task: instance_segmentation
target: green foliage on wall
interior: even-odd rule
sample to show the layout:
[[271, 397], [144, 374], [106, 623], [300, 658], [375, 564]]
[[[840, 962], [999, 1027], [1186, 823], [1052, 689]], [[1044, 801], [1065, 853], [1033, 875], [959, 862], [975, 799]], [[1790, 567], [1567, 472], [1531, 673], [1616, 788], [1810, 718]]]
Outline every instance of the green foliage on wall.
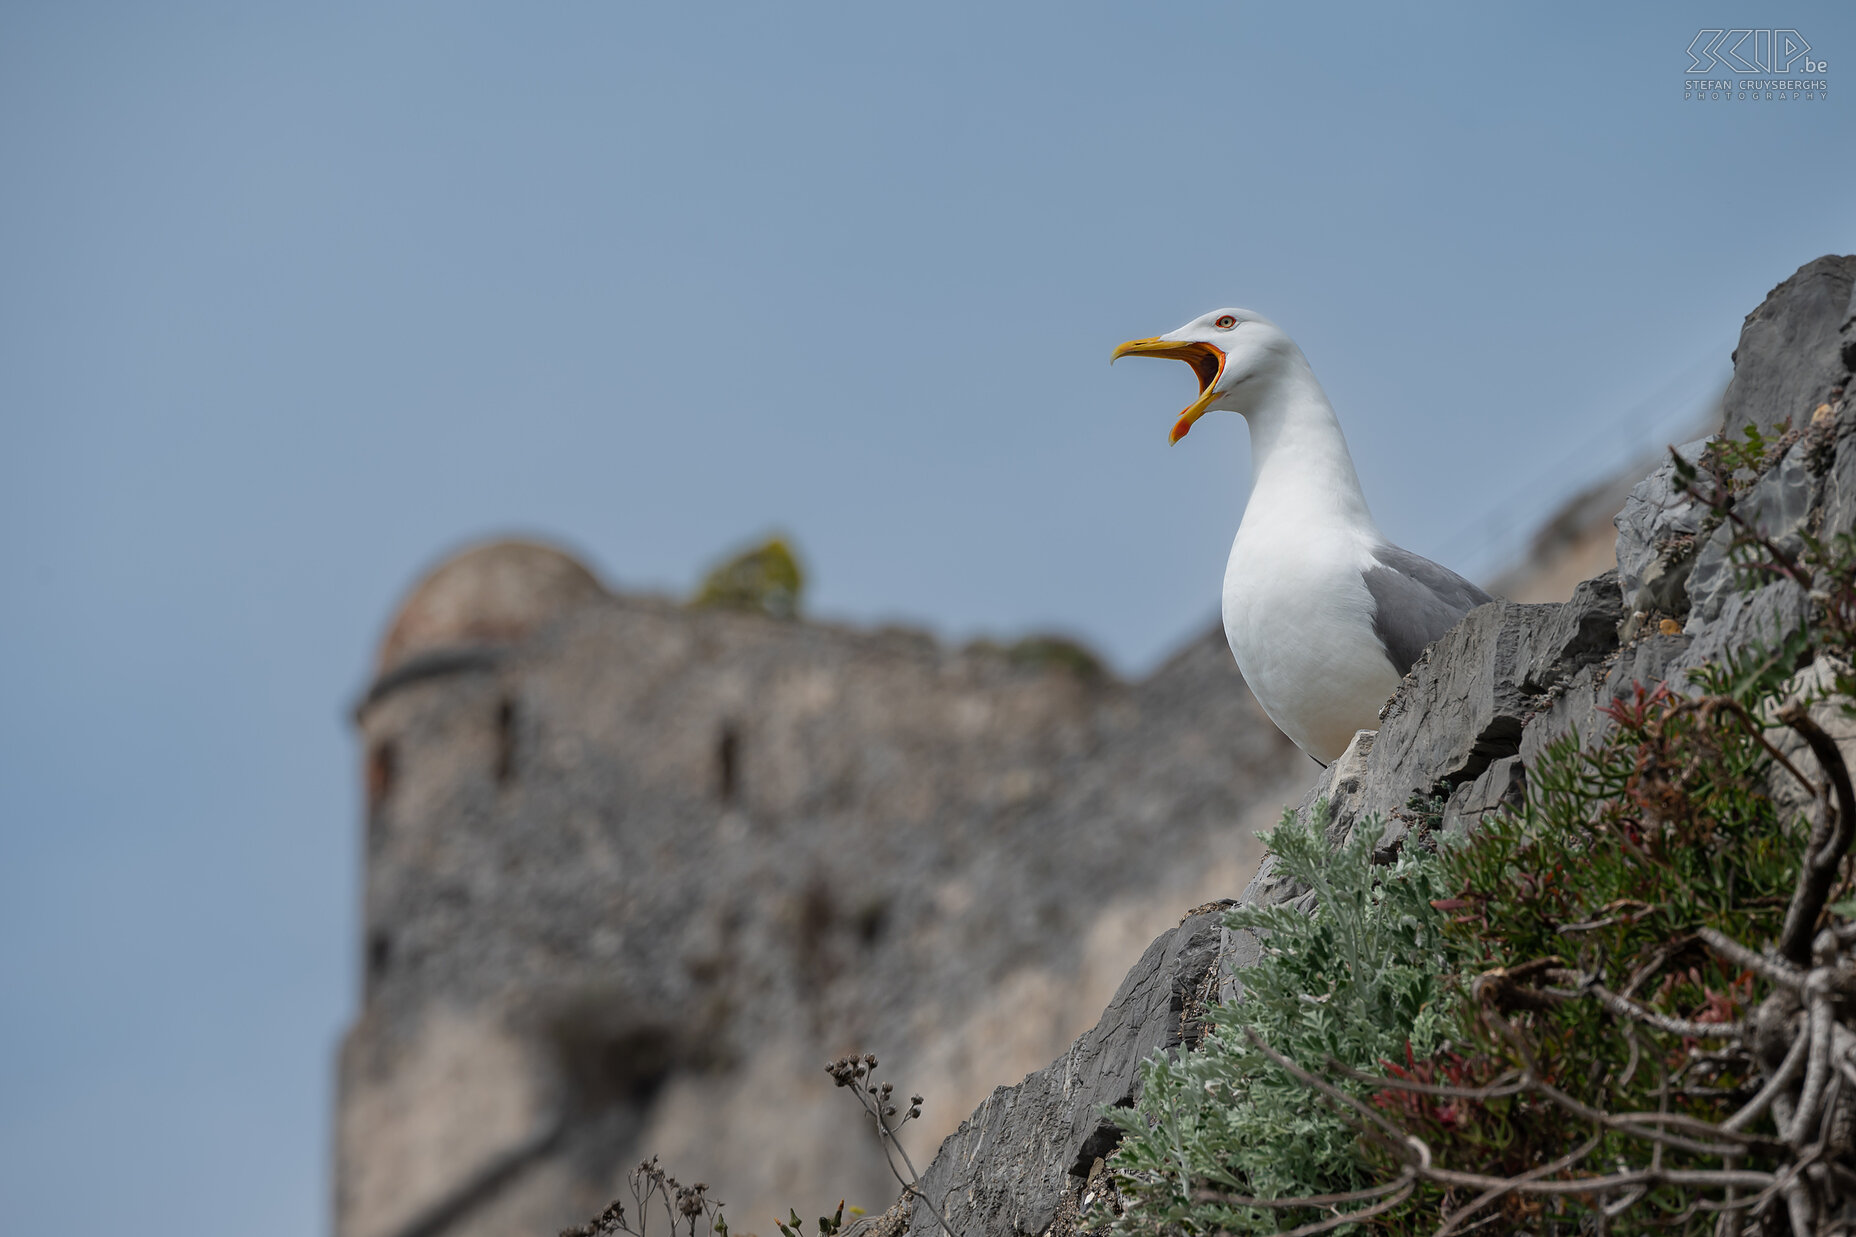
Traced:
[[710, 570], [704, 578], [691, 604], [700, 607], [713, 607], [757, 612], [783, 619], [796, 618], [804, 590], [804, 572], [787, 541], [777, 536], [758, 546], [735, 555]]

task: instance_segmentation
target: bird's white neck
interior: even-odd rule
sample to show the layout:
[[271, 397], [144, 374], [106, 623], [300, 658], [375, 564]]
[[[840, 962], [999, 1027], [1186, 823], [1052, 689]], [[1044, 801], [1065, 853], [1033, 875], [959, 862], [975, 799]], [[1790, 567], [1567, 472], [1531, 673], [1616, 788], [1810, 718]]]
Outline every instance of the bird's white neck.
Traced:
[[1360, 531], [1376, 532], [1351, 456], [1331, 404], [1299, 349], [1240, 385], [1236, 393], [1241, 396], [1237, 408], [1250, 424], [1254, 480], [1243, 520], [1247, 526], [1257, 519], [1303, 528], [1337, 525]]

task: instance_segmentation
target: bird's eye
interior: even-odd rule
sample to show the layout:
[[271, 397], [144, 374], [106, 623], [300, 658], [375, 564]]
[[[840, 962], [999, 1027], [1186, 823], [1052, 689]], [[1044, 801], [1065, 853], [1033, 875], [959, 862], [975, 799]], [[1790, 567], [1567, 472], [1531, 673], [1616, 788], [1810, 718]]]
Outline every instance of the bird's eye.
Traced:
[[1234, 328], [1238, 321], [1234, 315], [1226, 314], [1217, 318], [1214, 323], [1214, 326], [1222, 330], [1228, 330]]

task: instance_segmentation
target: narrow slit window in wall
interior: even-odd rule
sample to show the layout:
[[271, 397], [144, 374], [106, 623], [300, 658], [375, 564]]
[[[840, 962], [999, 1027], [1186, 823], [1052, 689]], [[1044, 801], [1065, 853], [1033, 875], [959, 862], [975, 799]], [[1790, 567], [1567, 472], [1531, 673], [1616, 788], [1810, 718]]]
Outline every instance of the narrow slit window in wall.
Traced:
[[498, 785], [507, 785], [513, 774], [515, 750], [515, 708], [512, 700], [504, 699], [499, 705], [497, 716], [497, 752], [495, 770], [495, 779]]
[[735, 803], [739, 793], [740, 767], [740, 739], [738, 731], [733, 724], [724, 724], [717, 743], [717, 794], [723, 804]]

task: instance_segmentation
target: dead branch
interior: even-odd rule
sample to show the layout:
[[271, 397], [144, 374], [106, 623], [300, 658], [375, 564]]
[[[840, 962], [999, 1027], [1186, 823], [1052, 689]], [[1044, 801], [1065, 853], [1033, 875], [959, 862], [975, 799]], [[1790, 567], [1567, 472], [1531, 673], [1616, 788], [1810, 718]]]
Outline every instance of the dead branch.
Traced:
[[1400, 1178], [1382, 1185], [1349, 1192], [1307, 1196], [1287, 1199], [1268, 1199], [1241, 1195], [1205, 1188], [1196, 1190], [1193, 1195], [1194, 1201], [1245, 1207], [1288, 1209], [1345, 1205], [1380, 1198], [1401, 1188], [1405, 1178], [1402, 1173]]
[[[1646, 1121], [1689, 1129], [1704, 1135], [1720, 1135], [1719, 1126], [1675, 1114], [1633, 1114], [1618, 1116], [1584, 1103], [1545, 1080], [1524, 1037], [1493, 1008], [1484, 1006], [1482, 1014], [1522, 1057], [1526, 1078], [1530, 1081], [1532, 1090], [1573, 1115], [1653, 1143], [1662, 1143], [1680, 1150], [1715, 1157], [1737, 1154], [1740, 1149], [1738, 1145], [1700, 1142], [1648, 1125]], [[1746, 1136], [1735, 1134], [1729, 1136], [1739, 1141]]]
[[1463, 1207], [1451, 1213], [1443, 1226], [1436, 1230], [1434, 1237], [1450, 1237], [1463, 1231], [1463, 1224], [1478, 1212], [1505, 1197], [1523, 1184], [1555, 1175], [1570, 1168], [1588, 1155], [1603, 1140], [1601, 1134], [1595, 1134], [1574, 1151], [1556, 1160], [1515, 1177], [1507, 1184], [1489, 1188]]
[[1290, 1231], [1281, 1237], [1308, 1237], [1369, 1218], [1396, 1207], [1407, 1199], [1415, 1187], [1415, 1172], [1408, 1167], [1393, 1181], [1384, 1185], [1351, 1192], [1286, 1199], [1262, 1199], [1209, 1190], [1195, 1191], [1195, 1201], [1259, 1208], [1292, 1209], [1330, 1207], [1379, 1199], [1385, 1201], [1356, 1211], [1340, 1213], [1326, 1220], [1313, 1222]]
[[1770, 957], [1750, 949], [1711, 927], [1703, 927], [1695, 934], [1717, 955], [1774, 983], [1797, 992], [1803, 992], [1805, 973], [1793, 967], [1785, 959]]
[[[1388, 1144], [1403, 1147], [1409, 1157], [1406, 1168], [1420, 1179], [1440, 1184], [1489, 1189], [1504, 1187], [1520, 1193], [1544, 1195], [1591, 1195], [1639, 1185], [1683, 1185], [1701, 1187], [1741, 1186], [1764, 1189], [1778, 1181], [1774, 1174], [1750, 1170], [1722, 1169], [1644, 1169], [1559, 1181], [1527, 1180], [1448, 1170], [1433, 1164], [1429, 1146], [1416, 1136], [1403, 1131], [1367, 1105], [1306, 1070], [1270, 1046], [1253, 1028], [1245, 1028], [1245, 1034], [1260, 1052], [1294, 1078], [1374, 1126]], [[1654, 1133], [1640, 1128], [1629, 1131], [1642, 1136]], [[1739, 1146], [1720, 1149], [1739, 1154]]]
[[1781, 1129], [1781, 1137], [1796, 1145], [1807, 1131], [1816, 1129], [1826, 1092], [1835, 1077], [1830, 1062], [1833, 1043], [1834, 1008], [1823, 985], [1814, 974], [1808, 988], [1809, 1014], [1806, 1035], [1810, 1043], [1805, 1082], [1797, 1104], [1796, 1115], [1789, 1130]]
[[1449, 1098], [1480, 1100], [1503, 1097], [1521, 1093], [1527, 1089], [1527, 1084], [1519, 1079], [1520, 1070], [1507, 1070], [1493, 1082], [1477, 1088], [1458, 1087], [1445, 1084], [1425, 1083], [1389, 1076], [1374, 1075], [1351, 1068], [1336, 1058], [1328, 1057], [1329, 1069], [1347, 1078], [1381, 1088]]
[[1312, 1237], [1316, 1234], [1325, 1233], [1346, 1224], [1355, 1223], [1383, 1213], [1403, 1203], [1415, 1189], [1415, 1181], [1407, 1180], [1399, 1192], [1379, 1204], [1353, 1212], [1338, 1215], [1328, 1220], [1304, 1225], [1285, 1233], [1280, 1237]]
[[1721, 1128], [1726, 1131], [1737, 1131], [1743, 1129], [1770, 1107], [1774, 1099], [1791, 1085], [1804, 1065], [1810, 1044], [1809, 1036], [1801, 1034], [1796, 1036], [1780, 1067], [1755, 1096], [1742, 1108], [1723, 1122]]
[[1817, 932], [1816, 922], [1835, 883], [1839, 867], [1856, 831], [1856, 789], [1852, 788], [1849, 771], [1834, 740], [1815, 721], [1801, 702], [1793, 702], [1780, 711], [1777, 717], [1803, 738], [1827, 775], [1836, 794], [1835, 812], [1825, 811], [1814, 826], [1812, 839], [1800, 871], [1798, 886], [1786, 915], [1777, 952], [1796, 965], [1805, 966], [1811, 962], [1811, 943]]
[[1580, 990], [1596, 997], [1602, 1005], [1613, 1013], [1682, 1037], [1713, 1039], [1731, 1039], [1743, 1036], [1747, 1028], [1743, 1022], [1723, 1023], [1706, 1023], [1673, 1018], [1656, 1012], [1609, 990], [1593, 976], [1556, 969], [1550, 976], [1577, 985]]

